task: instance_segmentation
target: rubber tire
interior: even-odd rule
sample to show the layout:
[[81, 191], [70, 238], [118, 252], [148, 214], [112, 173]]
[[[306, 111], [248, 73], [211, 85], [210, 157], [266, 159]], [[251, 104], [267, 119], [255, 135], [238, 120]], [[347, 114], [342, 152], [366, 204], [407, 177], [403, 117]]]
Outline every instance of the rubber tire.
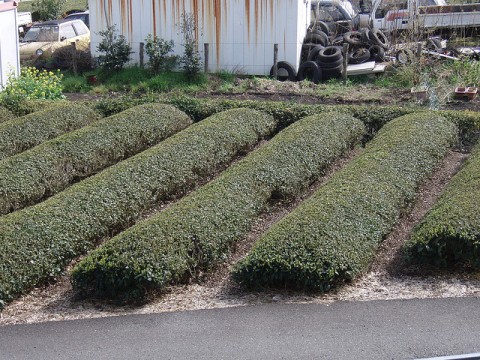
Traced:
[[323, 46], [327, 46], [328, 42], [328, 37], [325, 33], [321, 32], [317, 33], [313, 32], [310, 32], [305, 36], [304, 43], [313, 43], [318, 44]]
[[369, 60], [371, 55], [369, 50], [366, 48], [361, 47], [361, 48], [354, 49], [353, 51], [349, 53], [349, 57], [348, 60], [349, 64], [360, 64], [365, 62]]
[[384, 33], [381, 30], [377, 29], [371, 29], [369, 32], [369, 38], [371, 42], [372, 45], [378, 45], [384, 49], [387, 50], [389, 47], [389, 43], [388, 39]]
[[316, 21], [314, 27], [316, 29], [320, 30], [325, 33], [328, 34], [330, 33], [330, 28], [329, 30], [328, 24], [322, 21]]
[[323, 62], [319, 60], [316, 61], [319, 66], [323, 69], [329, 69], [337, 67], [343, 64], [343, 55], [341, 58], [333, 62], [327, 63]]
[[362, 37], [362, 43], [365, 45], [370, 45], [371, 43], [371, 41], [369, 35], [370, 29], [368, 28], [363, 28], [359, 30], [361, 31], [360, 32]]
[[343, 36], [338, 36], [332, 40], [331, 43], [332, 46], [343, 46], [344, 39]]
[[313, 47], [310, 51], [307, 57], [307, 61], [316, 61], [318, 54], [321, 50], [325, 48], [325, 47], [321, 45], [316, 45], [318, 46]]
[[437, 51], [442, 50], [442, 46], [441, 41], [435, 38], [428, 38], [426, 42], [426, 48], [429, 50], [433, 51]]
[[[314, 83], [317, 84], [322, 80], [322, 72], [316, 62], [312, 61], [309, 61], [302, 63], [299, 68], [297, 75], [297, 81], [303, 81], [306, 79], [308, 79]], [[313, 71], [313, 77], [311, 78], [308, 77], [308, 70]]]
[[322, 71], [323, 79], [326, 80], [332, 78], [337, 78], [341, 76], [343, 68], [343, 64], [339, 66], [331, 69], [322, 69]]
[[344, 38], [344, 42], [345, 42], [351, 45], [357, 46], [362, 44], [363, 43], [362, 39], [362, 35], [361, 32], [357, 31], [348, 31], [350, 32], [346, 32], [343, 36]]
[[321, 50], [320, 51], [317, 56], [318, 60], [323, 62], [326, 63], [330, 63], [336, 61], [341, 58], [342, 58], [342, 51], [337, 47], [332, 46], [328, 46]]
[[[278, 70], [283, 69], [287, 71], [288, 77], [284, 79], [278, 78], [279, 81], [286, 81], [284, 80], [292, 81], [296, 81], [296, 73], [294, 68], [293, 65], [286, 61], [279, 61], [277, 64], [277, 68]], [[273, 65], [270, 71], [270, 76], [274, 77], [273, 76]], [[277, 74], [278, 76], [278, 72], [277, 70]]]
[[369, 47], [370, 54], [370, 58], [375, 61], [382, 62], [385, 60], [385, 50], [381, 47], [378, 45], [373, 45]]
[[398, 51], [397, 50], [396, 57], [397, 61], [401, 64], [404, 65], [408, 64], [412, 62], [414, 58], [414, 54], [411, 50], [407, 49], [402, 49]]

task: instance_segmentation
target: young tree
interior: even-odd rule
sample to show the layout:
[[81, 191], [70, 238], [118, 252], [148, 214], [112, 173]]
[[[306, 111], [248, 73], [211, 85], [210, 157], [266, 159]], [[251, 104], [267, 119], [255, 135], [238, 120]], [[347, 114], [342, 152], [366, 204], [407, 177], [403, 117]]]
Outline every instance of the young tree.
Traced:
[[59, 18], [62, 12], [62, 8], [66, 1], [67, 0], [34, 0], [32, 4], [32, 9], [37, 15], [40, 20], [53, 20]]
[[122, 69], [124, 65], [128, 62], [132, 53], [132, 49], [123, 35], [117, 35], [116, 27], [114, 25], [106, 27], [107, 29], [98, 33], [103, 38], [97, 47], [97, 50], [102, 54], [98, 58], [99, 67], [105, 72], [118, 71]]
[[187, 74], [188, 78], [193, 79], [197, 77], [200, 72], [202, 64], [200, 54], [198, 50], [198, 40], [196, 35], [198, 32], [198, 24], [193, 14], [189, 13], [184, 13], [181, 20], [180, 29], [183, 36], [184, 43], [183, 44], [184, 49], [184, 53], [181, 59], [185, 73]]

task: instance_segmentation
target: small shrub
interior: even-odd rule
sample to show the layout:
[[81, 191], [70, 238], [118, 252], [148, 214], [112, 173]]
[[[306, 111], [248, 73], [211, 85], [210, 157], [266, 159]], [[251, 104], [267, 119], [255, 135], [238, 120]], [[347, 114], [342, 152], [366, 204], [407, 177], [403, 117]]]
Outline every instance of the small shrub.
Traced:
[[39, 70], [33, 67], [28, 67], [22, 69], [19, 77], [17, 79], [14, 75], [10, 75], [8, 79], [7, 85], [0, 94], [0, 101], [3, 103], [10, 103], [13, 101], [20, 101], [23, 99], [42, 99], [51, 100], [64, 99], [62, 92], [62, 82], [63, 75], [59, 72], [55, 73], [47, 70]]
[[175, 67], [178, 60], [178, 56], [169, 55], [174, 49], [174, 44], [173, 40], [167, 41], [156, 36], [149, 34], [145, 40], [146, 43], [145, 48], [146, 54], [148, 55], [149, 59], [148, 63], [153, 73], [157, 74], [161, 72], [166, 72], [170, 71]]
[[180, 30], [183, 37], [183, 41], [184, 53], [181, 59], [182, 65], [183, 63], [183, 68], [187, 76], [191, 80], [196, 78], [200, 72], [201, 68], [201, 59], [200, 54], [198, 50], [198, 43], [197, 34], [199, 30], [197, 21], [193, 14], [189, 13], [183, 13], [181, 19]]
[[219, 178], [201, 188], [164, 211], [144, 222], [138, 224], [116, 237], [94, 252], [75, 267], [72, 277], [75, 288], [84, 290], [94, 288], [100, 295], [117, 296], [126, 294], [130, 297], [143, 294], [146, 288], [161, 288], [173, 282], [185, 281], [198, 270], [207, 270], [226, 258], [232, 244], [244, 237], [260, 214], [266, 210], [272, 197], [279, 196], [289, 199], [296, 197], [310, 184], [321, 175], [328, 165], [346, 151], [363, 136], [364, 124], [350, 116], [336, 113], [325, 113], [302, 119], [281, 132], [265, 145], [222, 173]]
[[114, 72], [121, 70], [129, 60], [132, 53], [132, 49], [123, 35], [117, 35], [116, 26], [112, 25], [113, 26], [108, 26], [106, 30], [101, 31], [98, 33], [102, 38], [97, 47], [97, 51], [103, 54], [98, 57], [98, 63], [101, 70], [108, 73], [113, 71]]
[[7, 85], [0, 94], [0, 104], [2, 105], [18, 116], [22, 116], [51, 105], [57, 101], [65, 98], [62, 92], [63, 88], [62, 80], [63, 76], [58, 70], [56, 73], [45, 70], [39, 70], [33, 67], [22, 68], [19, 78], [15, 77], [13, 74], [9, 76]]
[[237, 265], [234, 271], [234, 278], [248, 287], [266, 286], [271, 287], [286, 287], [326, 291], [334, 284], [354, 279], [357, 275], [367, 270], [381, 241], [388, 235], [405, 207], [414, 199], [417, 187], [428, 177], [456, 139], [457, 129], [453, 123], [435, 113], [418, 113], [404, 116], [390, 122], [383, 127], [362, 153], [338, 172], [310, 198], [273, 226], [257, 242], [248, 256]]

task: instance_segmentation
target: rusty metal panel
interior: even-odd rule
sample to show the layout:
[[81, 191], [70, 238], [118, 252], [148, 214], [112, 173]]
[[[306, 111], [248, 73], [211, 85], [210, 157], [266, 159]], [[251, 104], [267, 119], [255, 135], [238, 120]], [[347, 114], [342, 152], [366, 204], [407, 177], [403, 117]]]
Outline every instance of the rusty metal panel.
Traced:
[[181, 55], [183, 51], [180, 27], [182, 13], [193, 13], [199, 25], [198, 33], [199, 49], [203, 57], [204, 42], [210, 44], [209, 70], [213, 72], [222, 70], [247, 74], [263, 75], [268, 74], [273, 63], [273, 48], [275, 43], [279, 44], [279, 60], [289, 61], [294, 67], [298, 68], [302, 42], [310, 19], [310, 0], [89, 0], [90, 17], [92, 40], [92, 53], [97, 56], [96, 48], [100, 40], [98, 33], [109, 25], [116, 25], [117, 30], [128, 39], [133, 48], [132, 61], [137, 64], [139, 60], [138, 50], [141, 43], [150, 33], [166, 40], [173, 40], [175, 44], [175, 53]]

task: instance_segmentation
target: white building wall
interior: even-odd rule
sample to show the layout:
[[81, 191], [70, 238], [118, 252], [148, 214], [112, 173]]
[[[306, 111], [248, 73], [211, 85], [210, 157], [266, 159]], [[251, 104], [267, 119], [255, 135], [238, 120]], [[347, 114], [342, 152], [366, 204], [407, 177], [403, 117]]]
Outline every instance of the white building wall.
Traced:
[[214, 72], [222, 70], [240, 73], [262, 75], [268, 74], [273, 64], [274, 43], [279, 45], [278, 59], [290, 62], [298, 70], [302, 42], [310, 19], [310, 0], [89, 0], [90, 21], [92, 38], [91, 47], [94, 56], [98, 56], [97, 47], [101, 39], [98, 33], [109, 25], [116, 25], [117, 29], [130, 43], [135, 53], [131, 55], [134, 62], [139, 63], [139, 46], [150, 33], [166, 40], [175, 40], [175, 54], [181, 55], [183, 51], [182, 42], [182, 35], [180, 31], [181, 15], [185, 13], [192, 13], [198, 21], [199, 27], [198, 35], [200, 51], [203, 59], [204, 44], [209, 43], [209, 71]]
[[19, 62], [19, 58], [17, 20], [17, 8], [10, 3], [0, 0], [0, 90], [6, 85], [9, 75], [13, 73], [18, 76], [20, 67]]

